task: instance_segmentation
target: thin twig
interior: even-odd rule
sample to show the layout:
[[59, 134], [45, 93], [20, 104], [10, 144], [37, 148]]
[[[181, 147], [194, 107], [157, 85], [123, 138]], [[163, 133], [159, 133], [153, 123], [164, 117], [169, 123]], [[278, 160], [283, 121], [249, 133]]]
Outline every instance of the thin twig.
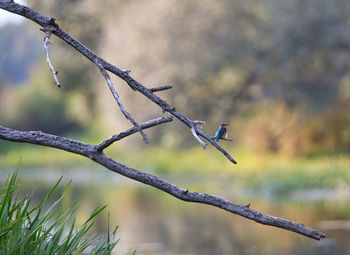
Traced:
[[139, 124], [134, 120], [130, 113], [127, 112], [122, 103], [117, 92], [114, 87], [112, 82], [107, 72], [101, 64], [97, 61], [95, 63], [107, 82], [108, 85], [112, 94], [114, 97], [120, 109], [124, 115], [135, 127], [140, 133], [142, 135], [143, 139], [143, 141], [147, 144], [149, 143], [148, 139], [146, 135], [143, 131]]
[[164, 90], [170, 89], [173, 87], [170, 85], [166, 85], [168, 86], [162, 86], [154, 88], [151, 88], [150, 91], [153, 92], [163, 91]]
[[[227, 138], [223, 137], [221, 138], [219, 139], [221, 140], [230, 141], [234, 140], [231, 138]], [[211, 136], [211, 137], [214, 141], [216, 138], [215, 136]]]
[[142, 183], [152, 186], [165, 192], [175, 197], [184, 201], [200, 203], [214, 206], [249, 219], [262, 224], [284, 229], [318, 240], [325, 238], [324, 234], [318, 231], [308, 227], [301, 223], [294, 222], [281, 218], [264, 214], [254, 210], [249, 207], [250, 204], [246, 205], [239, 205], [220, 197], [208, 194], [196, 192], [192, 192], [181, 188], [156, 176], [128, 167], [114, 160], [107, 156], [102, 152], [96, 150], [96, 146], [63, 137], [48, 134], [38, 131], [20, 131], [7, 128], [0, 126], [0, 139], [16, 142], [22, 142], [47, 146], [67, 151], [84, 156], [94, 161], [110, 170]]
[[201, 140], [198, 136], [196, 130], [198, 129], [193, 126], [191, 127], [191, 131], [196, 140], [202, 145], [205, 150], [207, 145], [207, 144]]
[[55, 82], [58, 87], [61, 87], [61, 85], [59, 81], [57, 76], [58, 72], [56, 71], [55, 70], [50, 60], [49, 52], [48, 48], [49, 40], [51, 36], [52, 33], [48, 30], [44, 33], [46, 34], [44, 40], [44, 46], [46, 55], [46, 59], [50, 69], [53, 75]]
[[233, 139], [231, 138], [225, 138], [223, 137], [219, 139], [227, 141], [233, 141]]
[[125, 69], [121, 69], [124, 73], [128, 74], [132, 71], [128, 69], [123, 70]]
[[[116, 135], [114, 135], [104, 140], [95, 146], [96, 150], [98, 151], [102, 151], [109, 146], [115, 142], [124, 138], [139, 131], [138, 130], [135, 126], [133, 127], [128, 129]], [[140, 124], [140, 128], [145, 129], [171, 121], [173, 120], [173, 116], [164, 116], [166, 117], [162, 117], [155, 119], [151, 120], [147, 122]]]
[[195, 120], [191, 122], [195, 125], [204, 125], [205, 123], [205, 121]]

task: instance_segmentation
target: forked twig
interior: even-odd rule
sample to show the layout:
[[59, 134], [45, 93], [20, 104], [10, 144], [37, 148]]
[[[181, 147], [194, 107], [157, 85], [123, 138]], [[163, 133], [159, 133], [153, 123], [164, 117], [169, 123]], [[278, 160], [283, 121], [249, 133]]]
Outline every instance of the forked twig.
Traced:
[[114, 87], [109, 75], [102, 65], [96, 59], [95, 63], [103, 76], [104, 76], [105, 80], [106, 80], [111, 92], [115, 99], [120, 109], [124, 115], [135, 127], [140, 133], [142, 135], [143, 139], [143, 141], [147, 144], [149, 143], [148, 139], [146, 135], [143, 131], [139, 124], [134, 120], [130, 113], [127, 112], [123, 105], [117, 92]]

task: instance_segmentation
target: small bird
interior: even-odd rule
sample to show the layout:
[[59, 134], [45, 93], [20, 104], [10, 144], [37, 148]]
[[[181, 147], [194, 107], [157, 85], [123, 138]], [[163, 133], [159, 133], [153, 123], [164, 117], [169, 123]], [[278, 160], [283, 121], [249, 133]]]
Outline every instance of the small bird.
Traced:
[[216, 140], [217, 143], [218, 141], [218, 140], [223, 138], [227, 138], [228, 132], [227, 134], [227, 129], [226, 127], [230, 124], [226, 123], [224, 123], [220, 124], [220, 125], [217, 132], [215, 136]]

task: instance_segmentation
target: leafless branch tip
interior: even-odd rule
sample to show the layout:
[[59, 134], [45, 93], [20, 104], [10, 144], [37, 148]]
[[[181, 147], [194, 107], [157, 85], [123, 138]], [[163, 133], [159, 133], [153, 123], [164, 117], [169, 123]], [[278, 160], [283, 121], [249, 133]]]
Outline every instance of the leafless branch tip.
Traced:
[[162, 86], [149, 89], [152, 91], [150, 92], [156, 92], [170, 89], [173, 87], [170, 85], [165, 85], [167, 86]]
[[53, 75], [55, 82], [55, 84], [59, 87], [61, 87], [61, 85], [58, 78], [57, 73], [58, 75], [58, 71], [55, 71], [55, 70], [51, 62], [49, 54], [48, 46], [50, 38], [52, 33], [48, 30], [42, 29], [42, 31], [45, 31], [44, 46], [46, 55], [46, 59], [50, 69]]
[[191, 122], [195, 125], [204, 125], [205, 123], [205, 121], [195, 120]]
[[207, 145], [207, 144], [201, 140], [197, 134], [196, 128], [195, 127], [191, 127], [191, 131], [196, 140], [202, 145], [205, 150]]
[[[224, 137], [220, 138], [220, 140], [229, 141], [233, 141], [233, 139], [231, 138], [227, 138]], [[217, 138], [215, 136], [211, 136], [211, 137], [213, 140]]]

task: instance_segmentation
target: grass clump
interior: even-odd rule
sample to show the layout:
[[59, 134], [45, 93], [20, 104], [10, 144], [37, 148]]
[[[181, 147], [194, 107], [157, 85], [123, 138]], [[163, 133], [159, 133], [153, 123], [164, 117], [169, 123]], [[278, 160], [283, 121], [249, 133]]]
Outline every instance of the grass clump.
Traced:
[[109, 231], [103, 236], [90, 236], [87, 233], [94, 223], [94, 219], [106, 206], [97, 208], [83, 224], [80, 228], [77, 228], [75, 223], [74, 214], [77, 208], [77, 203], [72, 208], [62, 212], [57, 209], [70, 184], [69, 182], [60, 194], [57, 200], [53, 203], [49, 205], [48, 201], [55, 192], [62, 178], [57, 182], [45, 197], [41, 200], [39, 204], [33, 207], [31, 203], [33, 194], [20, 198], [18, 191], [18, 173], [14, 172], [7, 180], [5, 186], [0, 191], [0, 254], [17, 254], [15, 255], [44, 254], [67, 255], [72, 254], [76, 255], [81, 254], [111, 254], [111, 252], [118, 242], [115, 238], [117, 227], [111, 232]]

